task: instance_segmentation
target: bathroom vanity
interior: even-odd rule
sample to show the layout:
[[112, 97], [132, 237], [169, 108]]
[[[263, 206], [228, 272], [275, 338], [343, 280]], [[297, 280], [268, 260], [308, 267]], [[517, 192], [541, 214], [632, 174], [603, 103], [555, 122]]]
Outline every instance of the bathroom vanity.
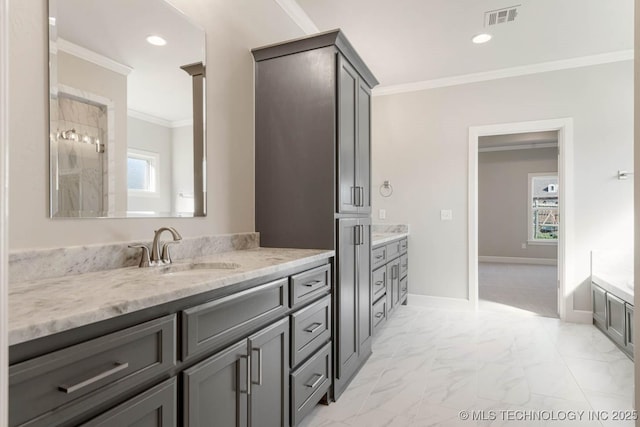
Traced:
[[220, 253], [163, 267], [140, 268], [134, 267], [16, 283], [10, 290], [10, 426], [284, 426], [296, 425], [327, 393], [332, 383], [332, 295], [333, 251], [302, 249], [275, 249], [256, 248]]
[[396, 307], [400, 304], [406, 305], [408, 293], [408, 233], [401, 232], [399, 233], [373, 233], [372, 238], [373, 243], [372, 254], [372, 312], [374, 335], [385, 323]]

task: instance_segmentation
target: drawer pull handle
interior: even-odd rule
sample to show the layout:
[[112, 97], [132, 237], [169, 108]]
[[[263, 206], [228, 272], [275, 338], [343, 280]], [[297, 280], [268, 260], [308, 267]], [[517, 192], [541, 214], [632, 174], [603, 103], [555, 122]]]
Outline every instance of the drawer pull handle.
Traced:
[[314, 280], [303, 284], [303, 286], [308, 287], [313, 287], [324, 282], [321, 280]]
[[101, 380], [113, 375], [126, 369], [129, 367], [129, 363], [115, 363], [113, 367], [90, 378], [72, 385], [68, 385], [64, 384], [59, 386], [58, 389], [63, 392], [70, 394], [89, 386]]
[[375, 314], [376, 319], [377, 318], [379, 318], [383, 317], [384, 313], [383, 312], [379, 312]]
[[384, 283], [384, 281], [377, 281], [376, 283], [375, 281], [375, 286], [382, 286]]
[[323, 326], [322, 323], [318, 323], [316, 322], [309, 326], [308, 328], [304, 329], [304, 331], [309, 333], [313, 333]]
[[384, 254], [379, 255], [375, 256], [375, 259], [378, 260], [384, 258]]
[[309, 383], [305, 384], [306, 386], [307, 387], [312, 388], [316, 388], [324, 379], [324, 375], [320, 374], [314, 374], [314, 378], [316, 375], [318, 378], [310, 384]]

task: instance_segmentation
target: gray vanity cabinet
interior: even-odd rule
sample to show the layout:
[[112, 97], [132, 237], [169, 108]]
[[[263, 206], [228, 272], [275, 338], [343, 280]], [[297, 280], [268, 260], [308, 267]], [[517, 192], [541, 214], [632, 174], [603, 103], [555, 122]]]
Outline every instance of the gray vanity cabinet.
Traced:
[[338, 219], [338, 252], [337, 275], [340, 285], [336, 293], [338, 311], [336, 320], [339, 326], [334, 337], [337, 348], [336, 373], [335, 389], [340, 392], [345, 388], [351, 378], [371, 352], [372, 323], [371, 304], [371, 284], [370, 219], [366, 218], [359, 219]]
[[613, 294], [611, 290], [615, 291], [615, 288], [606, 290], [601, 287], [593, 280], [591, 285], [592, 295], [593, 324], [605, 334], [625, 352], [629, 357], [633, 359], [634, 348], [633, 335], [634, 326], [633, 324], [634, 306]]
[[[374, 323], [374, 331], [378, 330], [395, 310], [399, 304], [406, 304], [408, 293], [408, 243], [406, 237], [386, 243], [377, 244], [372, 250], [373, 268], [372, 294], [373, 293], [371, 309]], [[380, 283], [384, 279], [384, 286]]]
[[184, 427], [241, 427], [245, 426], [289, 427], [289, 390], [288, 386], [289, 366], [289, 323], [287, 317], [242, 341], [212, 356], [184, 372]]

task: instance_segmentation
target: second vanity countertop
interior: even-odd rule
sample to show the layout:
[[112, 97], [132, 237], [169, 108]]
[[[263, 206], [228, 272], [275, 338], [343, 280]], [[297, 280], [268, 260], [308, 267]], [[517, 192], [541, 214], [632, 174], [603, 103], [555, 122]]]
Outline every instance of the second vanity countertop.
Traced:
[[[114, 317], [261, 277], [285, 271], [334, 256], [334, 251], [305, 249], [255, 248], [217, 253], [201, 258], [175, 261], [169, 268], [174, 269], [175, 273], [162, 272], [168, 267], [157, 267], [143, 268], [133, 267], [23, 282], [10, 285], [9, 294], [9, 346]], [[187, 275], [179, 267], [193, 263], [219, 263], [221, 268], [190, 271]]]
[[398, 239], [409, 237], [409, 233], [401, 232], [373, 232], [371, 237], [372, 243], [372, 247], [375, 246], [388, 243]]

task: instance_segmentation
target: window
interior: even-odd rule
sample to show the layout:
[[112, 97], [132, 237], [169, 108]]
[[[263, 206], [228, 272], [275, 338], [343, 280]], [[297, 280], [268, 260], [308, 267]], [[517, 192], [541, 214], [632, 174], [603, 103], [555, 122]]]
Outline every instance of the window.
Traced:
[[141, 195], [146, 194], [151, 195], [157, 193], [157, 182], [159, 157], [158, 153], [134, 149], [129, 149], [127, 153], [127, 186], [129, 193], [136, 193]]
[[531, 173], [529, 176], [529, 195], [528, 199], [529, 207], [529, 224], [528, 228], [529, 236], [529, 243], [557, 243], [559, 222], [558, 197], [559, 186], [557, 173]]

